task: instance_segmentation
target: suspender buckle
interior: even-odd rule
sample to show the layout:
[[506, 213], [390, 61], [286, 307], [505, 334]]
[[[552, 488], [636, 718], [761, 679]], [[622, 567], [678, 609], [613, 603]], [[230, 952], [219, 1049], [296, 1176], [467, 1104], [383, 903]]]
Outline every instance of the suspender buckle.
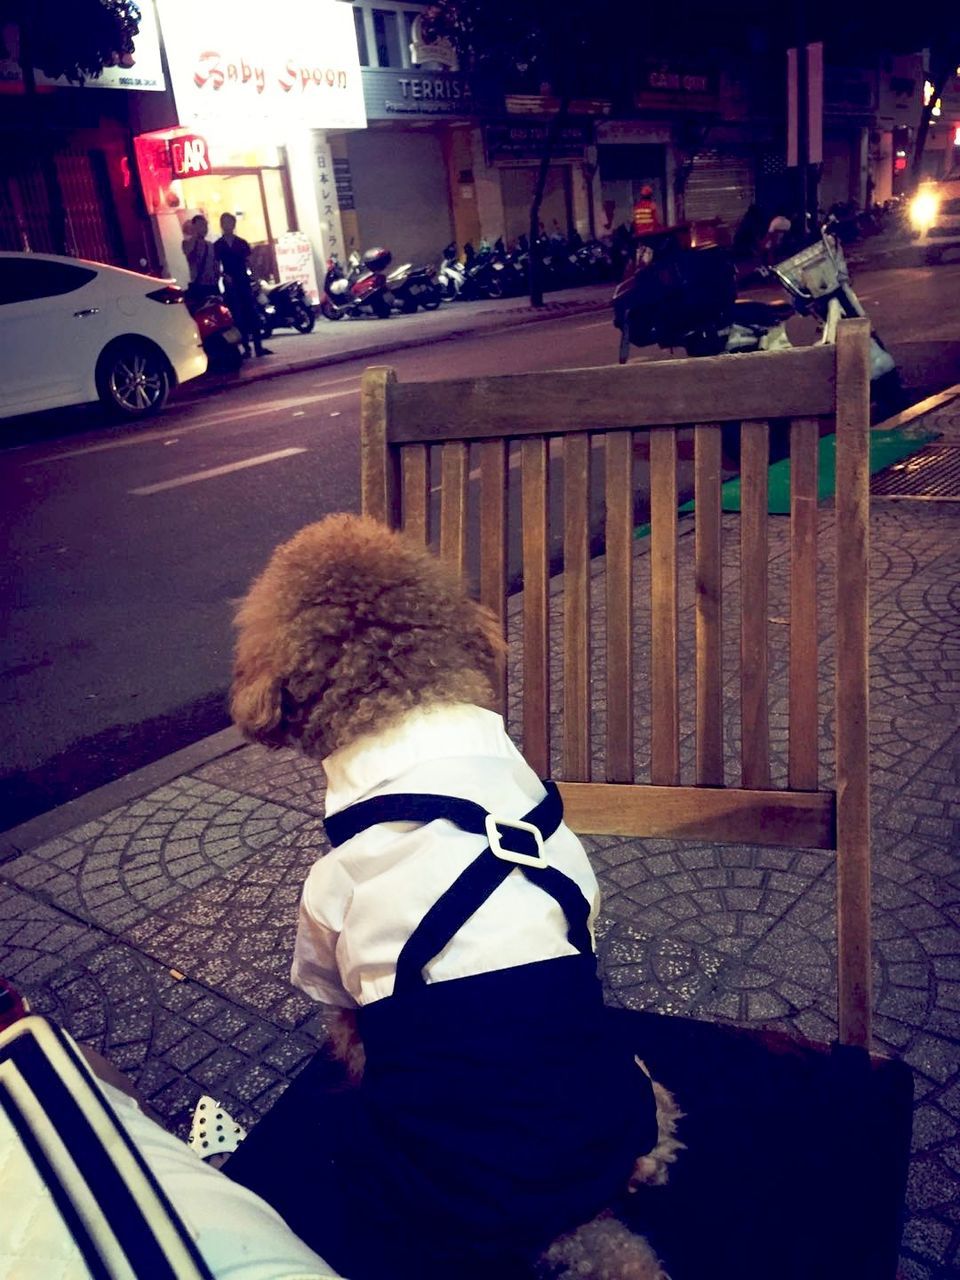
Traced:
[[[502, 860], [520, 865], [543, 868], [548, 866], [544, 851], [544, 843], [542, 834], [536, 825], [522, 820], [498, 818], [488, 813], [485, 818], [485, 830], [491, 851]], [[537, 851], [536, 855], [514, 851], [503, 847], [499, 828], [522, 831], [533, 837]]]

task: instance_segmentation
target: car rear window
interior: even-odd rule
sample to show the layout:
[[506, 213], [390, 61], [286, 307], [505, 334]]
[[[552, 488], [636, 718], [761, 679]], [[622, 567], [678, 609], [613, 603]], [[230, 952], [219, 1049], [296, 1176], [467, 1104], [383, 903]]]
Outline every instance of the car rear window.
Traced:
[[8, 305], [13, 303], [67, 294], [80, 288], [96, 276], [96, 271], [86, 267], [37, 259], [0, 258], [0, 305]]

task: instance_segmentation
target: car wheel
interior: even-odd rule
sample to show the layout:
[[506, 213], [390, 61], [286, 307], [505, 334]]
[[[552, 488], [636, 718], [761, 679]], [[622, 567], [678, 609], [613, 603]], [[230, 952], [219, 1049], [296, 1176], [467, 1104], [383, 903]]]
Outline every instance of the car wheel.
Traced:
[[125, 419], [137, 419], [154, 414], [163, 407], [171, 388], [171, 373], [169, 364], [161, 351], [146, 340], [130, 339], [115, 344], [104, 351], [98, 363], [96, 381], [99, 398], [112, 414]]
[[304, 306], [298, 304], [293, 308], [292, 313], [293, 326], [298, 333], [305, 334], [311, 333], [315, 326], [315, 316], [313, 311]]
[[325, 298], [320, 305], [321, 312], [325, 318], [331, 321], [337, 321], [343, 318], [344, 313]]

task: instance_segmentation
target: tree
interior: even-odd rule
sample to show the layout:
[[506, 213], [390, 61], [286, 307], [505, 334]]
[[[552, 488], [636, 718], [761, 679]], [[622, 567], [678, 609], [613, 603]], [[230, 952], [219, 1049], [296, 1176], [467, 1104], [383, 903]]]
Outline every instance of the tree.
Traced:
[[[68, 251], [66, 214], [57, 173], [52, 140], [42, 127], [35, 75], [36, 68], [51, 78], [64, 77], [76, 85], [96, 76], [106, 67], [129, 64], [139, 29], [140, 10], [132, 0], [0, 0], [0, 54], [14, 58], [21, 68], [31, 122], [28, 130], [44, 176], [50, 203], [51, 232], [55, 249], [62, 254]], [[17, 44], [9, 48], [4, 39], [4, 32], [13, 30]]]
[[133, 43], [139, 29], [140, 10], [132, 0], [0, 0], [0, 28], [13, 25], [18, 31], [18, 47], [14, 54], [23, 72], [25, 86], [28, 92], [35, 88], [34, 67], [53, 78], [63, 77], [81, 85], [87, 77], [96, 77], [105, 67], [122, 64], [133, 53]]

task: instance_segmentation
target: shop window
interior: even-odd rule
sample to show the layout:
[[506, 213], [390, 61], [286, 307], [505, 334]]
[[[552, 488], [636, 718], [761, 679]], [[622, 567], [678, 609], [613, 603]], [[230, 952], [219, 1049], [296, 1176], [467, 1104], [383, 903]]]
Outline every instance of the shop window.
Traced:
[[359, 60], [361, 66], [366, 67], [370, 65], [363, 9], [355, 5], [353, 9]]
[[0, 261], [0, 306], [14, 303], [67, 294], [76, 291], [96, 277], [97, 271], [67, 264], [44, 261], [11, 258]]
[[259, 177], [256, 173], [229, 175], [208, 175], [191, 178], [183, 183], [187, 209], [202, 211], [209, 222], [213, 240], [220, 236], [219, 219], [224, 212], [232, 213], [237, 219], [236, 233], [253, 246], [267, 241], [266, 223], [261, 195]]
[[374, 28], [377, 47], [378, 66], [383, 67], [402, 67], [404, 63], [401, 50], [398, 13], [392, 10], [373, 9]]

